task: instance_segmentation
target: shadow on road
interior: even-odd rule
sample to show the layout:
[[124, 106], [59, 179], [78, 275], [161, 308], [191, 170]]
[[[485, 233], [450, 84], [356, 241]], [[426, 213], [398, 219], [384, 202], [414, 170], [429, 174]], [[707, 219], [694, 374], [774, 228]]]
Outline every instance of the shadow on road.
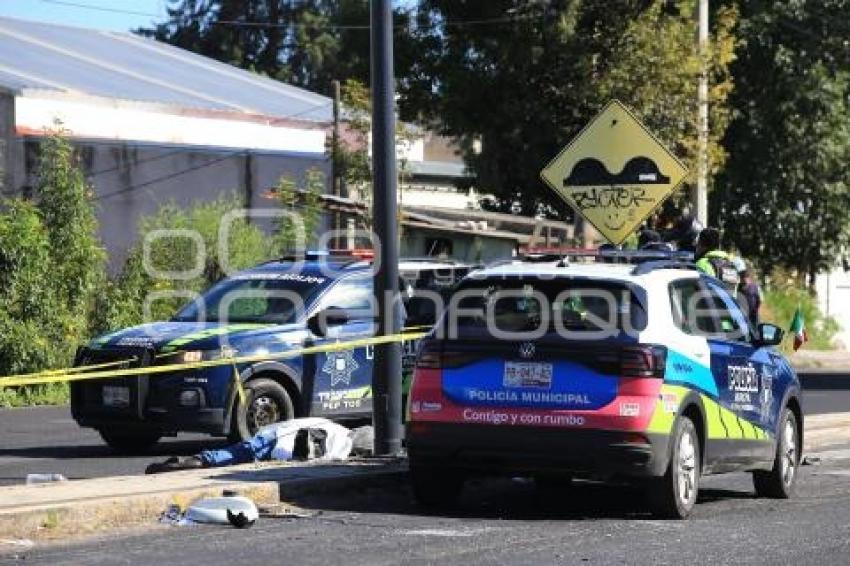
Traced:
[[[94, 444], [90, 445], [52, 446], [19, 447], [13, 448], [0, 448], [0, 457], [8, 457], [42, 459], [89, 459], [112, 458], [126, 458], [129, 454], [116, 452], [104, 444]], [[133, 454], [129, 456], [148, 457], [152, 458], [195, 454], [204, 449], [221, 447], [227, 445], [227, 441], [223, 440], [177, 440], [160, 442], [143, 452]]]
[[[306, 509], [344, 512], [439, 516], [457, 518], [478, 518], [524, 520], [545, 520], [558, 519], [581, 520], [616, 519], [650, 519], [645, 492], [640, 486], [616, 485], [577, 481], [567, 488], [538, 488], [533, 481], [522, 478], [510, 479], [476, 479], [468, 481], [463, 494], [457, 505], [449, 509], [431, 510], [420, 507], [414, 501], [406, 476], [399, 476], [388, 481], [385, 485], [369, 487], [357, 493], [337, 492], [312, 493], [293, 497], [282, 496], [286, 501]], [[705, 488], [700, 491], [699, 504], [732, 499], [752, 499], [754, 495], [747, 492]]]

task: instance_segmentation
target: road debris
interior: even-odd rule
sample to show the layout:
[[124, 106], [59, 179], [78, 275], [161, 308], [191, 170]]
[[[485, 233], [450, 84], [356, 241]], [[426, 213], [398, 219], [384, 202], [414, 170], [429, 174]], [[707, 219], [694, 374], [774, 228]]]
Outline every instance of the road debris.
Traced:
[[9, 546], [22, 549], [28, 549], [32, 548], [36, 545], [32, 540], [28, 539], [0, 539], [0, 545]]
[[185, 518], [196, 523], [232, 525], [238, 528], [245, 528], [251, 526], [259, 518], [259, 512], [254, 502], [245, 497], [237, 496], [235, 497], [222, 497], [204, 498], [190, 505], [185, 514]]
[[42, 473], [32, 473], [26, 475], [26, 484], [28, 485], [69, 481], [64, 475], [56, 473], [50, 473], [46, 474]]
[[187, 519], [181, 510], [180, 506], [176, 504], [171, 504], [159, 518], [158, 522], [162, 524], [166, 524], [174, 526], [190, 526], [195, 524], [194, 521]]
[[821, 464], [821, 458], [816, 456], [804, 456], [802, 463], [803, 466], [816, 466]]
[[323, 514], [322, 511], [311, 513], [298, 512], [282, 505], [271, 505], [267, 506], [259, 507], [259, 516], [263, 518], [276, 519], [310, 519], [319, 517]]

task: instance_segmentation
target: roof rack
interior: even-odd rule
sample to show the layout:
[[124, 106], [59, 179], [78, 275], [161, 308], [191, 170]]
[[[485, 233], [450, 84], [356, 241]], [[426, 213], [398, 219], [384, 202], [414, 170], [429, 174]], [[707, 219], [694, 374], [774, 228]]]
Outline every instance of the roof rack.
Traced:
[[399, 256], [399, 262], [420, 263], [424, 263], [428, 262], [433, 263], [443, 263], [455, 266], [469, 266], [470, 264], [454, 258], [445, 258], [437, 256]]
[[699, 271], [695, 263], [691, 262], [672, 259], [665, 259], [661, 260], [652, 260], [643, 262], [636, 265], [632, 271], [632, 275], [644, 275], [657, 270], [668, 269], [682, 269]]
[[646, 250], [626, 250], [604, 249], [567, 248], [560, 250], [543, 250], [539, 252], [526, 253], [522, 258], [523, 261], [532, 262], [541, 262], [558, 261], [558, 266], [565, 267], [569, 265], [571, 260], [585, 259], [603, 263], [626, 264], [640, 264], [650, 261], [670, 261], [689, 262], [693, 261], [693, 253], [684, 251]]

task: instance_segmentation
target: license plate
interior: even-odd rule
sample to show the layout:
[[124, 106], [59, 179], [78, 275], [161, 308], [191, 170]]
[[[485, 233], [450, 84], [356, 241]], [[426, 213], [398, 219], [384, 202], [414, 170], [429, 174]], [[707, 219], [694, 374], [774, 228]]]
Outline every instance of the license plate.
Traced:
[[504, 371], [503, 386], [511, 388], [527, 388], [550, 389], [552, 381], [553, 367], [551, 363], [531, 362], [511, 362], [509, 361], [505, 363]]
[[103, 386], [102, 391], [103, 406], [122, 407], [127, 407], [130, 403], [130, 392], [128, 387], [118, 386]]

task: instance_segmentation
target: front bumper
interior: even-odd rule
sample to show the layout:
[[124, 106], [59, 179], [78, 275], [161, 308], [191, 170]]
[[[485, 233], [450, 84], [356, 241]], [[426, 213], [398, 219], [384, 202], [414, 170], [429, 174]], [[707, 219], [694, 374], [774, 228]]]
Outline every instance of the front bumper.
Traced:
[[147, 411], [144, 418], [140, 420], [128, 419], [124, 417], [97, 415], [81, 415], [75, 418], [79, 426], [98, 429], [119, 428], [123, 431], [130, 431], [149, 432], [156, 429], [163, 435], [171, 435], [180, 432], [196, 432], [217, 435], [223, 435], [227, 433], [226, 413], [224, 409], [209, 408], [203, 409], [186, 409], [179, 411], [167, 411], [163, 409], [154, 408]]
[[669, 458], [669, 439], [667, 435], [645, 434], [589, 429], [564, 429], [417, 422], [408, 424], [406, 441], [411, 466], [430, 466], [447, 467], [485, 474], [530, 474], [546, 472], [566, 472], [591, 477], [656, 477], [665, 474]]
[[[110, 379], [85, 380], [71, 383], [71, 404], [72, 416], [80, 426], [98, 429], [119, 429], [126, 431], [150, 432], [156, 430], [165, 435], [184, 431], [226, 435], [229, 423], [227, 412], [219, 398], [210, 398], [210, 387], [208, 383], [185, 383], [185, 373], [144, 375]], [[125, 367], [146, 367], [154, 358], [153, 350], [141, 348], [112, 348], [107, 350], [93, 350], [83, 349], [78, 356], [77, 365], [95, 364], [116, 360], [135, 359]], [[103, 402], [103, 390], [105, 386], [127, 387], [129, 391], [129, 405], [120, 407], [105, 406]], [[197, 406], [185, 407], [178, 404], [180, 392], [187, 389], [198, 391], [199, 402]]]

